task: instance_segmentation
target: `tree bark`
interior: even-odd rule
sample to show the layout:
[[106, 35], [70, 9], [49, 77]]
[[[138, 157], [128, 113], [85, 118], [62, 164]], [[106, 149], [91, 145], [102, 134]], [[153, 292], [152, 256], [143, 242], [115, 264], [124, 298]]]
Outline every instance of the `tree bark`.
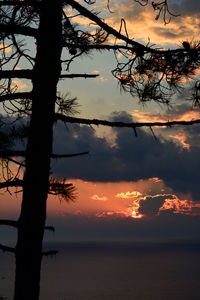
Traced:
[[32, 99], [33, 103], [26, 154], [26, 170], [24, 176], [24, 185], [21, 212], [18, 223], [18, 238], [16, 248], [16, 274], [15, 283], [14, 300], [39, 300], [40, 278], [40, 272], [42, 256], [42, 245], [46, 214], [46, 203], [49, 186], [49, 182], [50, 160], [52, 152], [53, 130], [54, 114], [57, 85], [61, 69], [62, 33], [62, 7], [61, 0], [52, 1], [44, 0], [41, 3], [40, 23], [37, 38], [37, 51], [32, 81], [33, 85]]

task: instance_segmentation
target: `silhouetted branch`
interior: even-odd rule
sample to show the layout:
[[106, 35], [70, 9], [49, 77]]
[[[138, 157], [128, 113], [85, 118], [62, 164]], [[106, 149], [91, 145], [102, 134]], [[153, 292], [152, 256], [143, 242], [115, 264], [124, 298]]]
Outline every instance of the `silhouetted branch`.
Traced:
[[36, 38], [37, 36], [37, 29], [29, 27], [25, 27], [18, 25], [4, 24], [0, 24], [0, 32], [1, 32], [5, 33], [9, 35], [14, 34], [19, 34], [27, 36], [31, 36]]
[[65, 182], [65, 179], [64, 179], [61, 181], [58, 180], [54, 178], [50, 178], [50, 183], [49, 194], [57, 196], [63, 199], [68, 202], [69, 201], [75, 202], [73, 201], [75, 201], [77, 197], [76, 192], [75, 194], [76, 189], [73, 185], [72, 183]]
[[85, 152], [83, 152], [71, 154], [52, 154], [51, 157], [56, 159], [57, 158], [67, 158], [79, 156], [84, 155], [86, 155], [90, 153], [87, 151]]
[[9, 157], [6, 157], [7, 160], [16, 164], [22, 167], [25, 167], [25, 164], [17, 161]]
[[0, 244], [0, 250], [4, 251], [2, 252], [6, 252], [15, 253], [16, 251], [16, 249], [11, 247]]
[[157, 122], [134, 122], [130, 123], [122, 122], [116, 122], [104, 120], [92, 119], [88, 119], [71, 117], [65, 116], [61, 114], [55, 114], [55, 121], [60, 120], [64, 122], [73, 123], [83, 124], [88, 125], [99, 125], [111, 127], [131, 128], [150, 127], [156, 127], [154, 126], [161, 127], [169, 127], [177, 125], [182, 125], [186, 126], [187, 125], [200, 124], [200, 119], [193, 120], [187, 121], [177, 121]]
[[14, 220], [0, 219], [0, 225], [10, 226], [16, 228], [18, 227], [18, 222]]
[[51, 226], [45, 226], [45, 230], [49, 230], [50, 231], [55, 232], [55, 227]]
[[[158, 54], [162, 55], [170, 52], [169, 51], [170, 50], [165, 50], [158, 48], [154, 48], [147, 46], [142, 45], [142, 44], [131, 39], [127, 36], [122, 34], [101, 20], [95, 13], [90, 11], [84, 7], [74, 0], [68, 0], [63, 2], [67, 5], [70, 5], [75, 9], [82, 15], [94, 22], [103, 29], [110, 35], [112, 35], [118, 39], [123, 41], [127, 43], [126, 44], [125, 48], [127, 45], [132, 45], [132, 49], [128, 49], [136, 53], [143, 53], [141, 52], [147, 53]], [[171, 49], [170, 51], [171, 54], [176, 53], [176, 54], [181, 53], [185, 50], [183, 49], [177, 48], [179, 49]]]
[[[105, 44], [85, 44], [87, 45], [81, 44], [75, 44], [74, 46], [75, 48], [79, 48], [83, 50], [88, 50], [92, 49], [97, 50], [120, 50], [118, 49], [124, 50], [128, 50], [133, 51], [133, 47], [128, 46], [124, 45], [117, 44], [113, 45]], [[64, 42], [64, 47], [71, 47], [73, 46], [69, 43]]]
[[50, 256], [58, 254], [58, 251], [56, 250], [51, 250], [43, 252], [42, 251], [42, 255], [45, 256]]
[[[25, 157], [26, 153], [25, 151], [21, 150], [0, 150], [0, 157], [5, 158], [10, 157], [8, 156]], [[90, 153], [87, 151], [83, 152], [70, 154], [52, 154], [51, 157], [55, 159], [62, 158], [67, 158], [79, 156], [84, 155], [86, 155]]]
[[0, 73], [0, 79], [4, 78], [9, 79], [13, 78], [32, 79], [33, 75], [33, 70], [27, 70], [29, 69], [25, 70], [25, 69], [23, 70], [1, 70]]
[[0, 102], [13, 100], [20, 99], [20, 100], [23, 99], [30, 99], [32, 97], [32, 93], [30, 92], [19, 92], [17, 93], [7, 94], [0, 96]]
[[[52, 178], [50, 178], [49, 181], [49, 192], [47, 192], [51, 195], [57, 196], [67, 201], [67, 202], [70, 201], [74, 202], [75, 201], [77, 196], [75, 192], [76, 190], [72, 183], [67, 182], [66, 183], [64, 178], [62, 181]], [[9, 191], [8, 189], [12, 187], [23, 187], [24, 182], [23, 181], [23, 180], [16, 178], [18, 179], [3, 181], [5, 182], [0, 182], [0, 189], [4, 189], [5, 188]], [[50, 226], [45, 229], [54, 231], [53, 227]], [[1, 221], [0, 224], [1, 226]]]
[[22, 187], [23, 185], [23, 180], [17, 179], [13, 180], [10, 180], [2, 182], [0, 182], [0, 189], [2, 189], [12, 187]]
[[73, 78], [71, 79], [76, 78], [95, 78], [99, 76], [99, 74], [62, 74], [58, 77], [61, 79], [64, 78], [62, 79], [67, 78]]
[[[92, 21], [94, 22], [106, 31], [107, 33], [112, 35], [119, 39], [124, 41], [129, 44], [137, 48], [150, 51], [148, 50], [150, 49], [146, 47], [139, 43], [134, 41], [123, 35], [119, 32], [104, 22], [95, 14], [79, 4], [79, 3], [73, 0], [67, 0], [66, 3], [67, 4], [71, 5], [73, 8], [80, 12], [80, 14], [88, 18]], [[151, 48], [150, 50], [152, 50]]]

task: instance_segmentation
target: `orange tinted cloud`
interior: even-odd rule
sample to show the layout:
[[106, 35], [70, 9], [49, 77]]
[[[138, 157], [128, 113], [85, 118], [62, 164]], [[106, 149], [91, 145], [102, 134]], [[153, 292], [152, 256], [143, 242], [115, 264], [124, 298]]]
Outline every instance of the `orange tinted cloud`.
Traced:
[[189, 197], [183, 200], [178, 198], [170, 189], [166, 187], [161, 179], [156, 177], [145, 180], [140, 180], [136, 182], [109, 182], [105, 183], [99, 182], [91, 182], [80, 180], [74, 180], [72, 181], [77, 188], [78, 196], [76, 203], [69, 203], [59, 202], [51, 196], [49, 197], [48, 206], [48, 213], [51, 215], [62, 216], [75, 215], [90, 216], [100, 218], [125, 218], [142, 219], [143, 217], [152, 218], [161, 217], [163, 212], [167, 212], [173, 214], [177, 214], [200, 215], [200, 203], [192, 201]]
[[72, 180], [73, 183], [77, 188], [78, 197], [75, 203], [65, 203], [63, 200], [61, 203], [57, 201], [56, 197], [49, 196], [48, 207], [48, 211], [50, 215], [59, 215], [78, 214], [94, 216], [114, 216], [132, 217], [134, 214], [134, 210], [136, 211], [136, 215], [138, 215], [137, 210], [138, 208], [138, 199], [142, 196], [150, 192], [153, 192], [154, 189], [159, 190], [163, 188], [163, 181], [157, 181], [156, 183], [154, 179], [150, 179], [146, 180], [140, 180], [136, 182], [109, 182], [105, 183], [99, 182], [91, 182], [80, 180]]
[[[191, 37], [195, 39], [199, 36], [199, 23], [200, 23], [198, 15], [188, 16], [187, 15], [176, 17], [178, 18], [172, 17], [171, 22], [165, 26], [162, 17], [156, 21], [156, 12], [153, 10], [151, 5], [147, 6], [141, 6], [137, 3], [133, 1], [127, 2], [125, 6], [124, 3], [116, 2], [112, 4], [114, 13], [110, 15], [109, 24], [118, 29], [119, 29], [121, 17], [126, 20], [126, 26], [129, 36], [130, 37], [143, 42], [143, 43], [147, 43], [150, 37], [151, 43], [155, 43], [166, 47], [173, 44], [177, 47], [180, 46], [183, 40], [191, 40]], [[125, 28], [123, 30], [125, 33]]]
[[102, 201], [106, 201], [107, 199], [107, 197], [101, 196], [97, 196], [99, 195], [95, 194], [90, 198], [93, 200]]
[[146, 112], [137, 110], [134, 110], [131, 114], [133, 118], [139, 122], [166, 122], [171, 121], [176, 119], [178, 121], [189, 121], [195, 119], [199, 119], [200, 117], [200, 111], [198, 110], [190, 110], [183, 112], [177, 113], [174, 111], [163, 114], [159, 113], [151, 114], [150, 112]]
[[128, 199], [138, 197], [143, 195], [139, 192], [137, 191], [133, 191], [131, 192], [129, 191], [124, 193], [122, 192], [117, 194], [116, 197], [119, 198]]
[[171, 211], [175, 214], [191, 214], [192, 212], [193, 207], [196, 207], [196, 204], [192, 201], [187, 200], [185, 199], [183, 200], [179, 199], [175, 194], [173, 199], [166, 199], [164, 203], [160, 209], [159, 208], [159, 213], [163, 211]]
[[181, 133], [179, 134], [169, 135], [169, 137], [176, 140], [180, 143], [182, 147], [188, 150], [190, 149], [190, 144], [189, 144], [186, 142], [187, 138], [186, 134], [182, 133], [181, 135]]

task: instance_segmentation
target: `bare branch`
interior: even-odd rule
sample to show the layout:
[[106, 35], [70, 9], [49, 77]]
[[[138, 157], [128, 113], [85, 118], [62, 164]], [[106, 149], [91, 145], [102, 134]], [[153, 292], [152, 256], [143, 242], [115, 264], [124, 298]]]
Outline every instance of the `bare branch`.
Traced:
[[95, 78], [99, 76], [98, 74], [62, 74], [58, 77], [61, 79], [68, 78], [73, 78], [71, 79], [76, 78]]
[[20, 93], [15, 93], [7, 94], [0, 96], [0, 102], [7, 101], [19, 99], [30, 99], [32, 97], [32, 93], [30, 92], [18, 92]]
[[0, 189], [8, 188], [7, 189], [10, 187], [22, 187], [23, 185], [23, 180], [17, 179], [13, 180], [9, 180], [4, 182], [0, 182]]
[[[91, 50], [89, 49], [100, 50], [117, 50], [121, 49], [133, 51], [133, 47], [128, 46], [124, 45], [117, 44], [113, 45], [105, 44], [85, 44], [87, 45], [81, 44], [76, 44], [75, 47], [78, 48], [85, 50]], [[64, 42], [64, 47], [71, 47], [73, 46], [69, 43]]]
[[0, 225], [10, 226], [16, 228], [18, 227], [18, 222], [14, 220], [0, 219]]
[[[22, 150], [0, 150], [0, 157], [5, 158], [10, 157], [8, 156], [24, 157], [26, 154], [26, 152]], [[87, 151], [83, 152], [70, 154], [52, 154], [51, 156], [53, 159], [66, 158], [74, 157], [84, 155], [86, 155], [90, 153]]]
[[59, 158], [67, 158], [79, 156], [86, 155], [90, 153], [87, 151], [85, 152], [83, 152], [71, 154], [52, 154], [51, 157], [56, 159]]
[[25, 69], [27, 70], [23, 69], [25, 70], [1, 70], [0, 73], [0, 79], [4, 78], [9, 79], [13, 78], [17, 78], [32, 79], [33, 75], [33, 70]]
[[0, 244], [0, 250], [4, 251], [2, 252], [6, 252], [15, 253], [16, 251], [16, 249], [11, 247]]
[[51, 250], [43, 252], [42, 251], [42, 255], [45, 256], [50, 256], [58, 254], [58, 251], [56, 250]]
[[126, 128], [131, 128], [152, 127], [156, 127], [154, 126], [161, 127], [169, 127], [177, 125], [182, 125], [186, 126], [187, 125], [200, 124], [200, 119], [198, 119], [187, 121], [175, 121], [177, 120], [172, 121], [162, 122], [134, 122], [130, 123], [122, 122], [114, 122], [105, 120], [91, 119], [78, 118], [65, 116], [61, 114], [55, 114], [55, 121], [61, 120], [61, 121], [69, 123], [75, 123], [89, 125], [99, 125], [111, 127]]
[[[147, 50], [149, 51], [149, 48], [148, 48], [137, 42], [132, 40], [127, 37], [123, 35], [113, 28], [104, 22], [92, 12], [88, 10], [77, 2], [73, 0], [67, 0], [66, 3], [67, 4], [71, 5], [72, 7], [78, 11], [84, 16], [88, 18], [92, 21], [93, 21], [107, 32], [107, 33], [112, 35], [121, 40], [125, 41], [126, 43], [131, 45], [139, 49]], [[150, 49], [152, 51], [154, 49]]]
[[50, 231], [55, 232], [55, 227], [51, 226], [45, 226], [45, 230], [49, 230]]
[[29, 27], [23, 27], [19, 25], [4, 24], [0, 24], [0, 32], [5, 33], [9, 35], [14, 34], [19, 34], [27, 36], [31, 36], [37, 38], [38, 33], [37, 29]]

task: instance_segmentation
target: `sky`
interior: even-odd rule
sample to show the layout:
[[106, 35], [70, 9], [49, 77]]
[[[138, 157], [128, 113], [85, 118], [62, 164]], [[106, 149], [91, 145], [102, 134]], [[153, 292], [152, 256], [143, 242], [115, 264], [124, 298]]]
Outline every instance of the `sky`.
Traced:
[[[199, 239], [198, 230], [200, 223], [200, 192], [199, 188], [200, 176], [200, 162], [199, 158], [200, 138], [200, 125], [189, 127], [155, 128], [153, 135], [150, 130], [137, 129], [137, 138], [131, 129], [113, 129], [75, 125], [67, 125], [57, 122], [54, 127], [54, 153], [75, 153], [85, 151], [90, 151], [88, 155], [72, 158], [52, 161], [51, 174], [61, 180], [65, 178], [67, 182], [72, 182], [76, 188], [76, 202], [69, 202], [50, 196], [48, 200], [48, 217], [47, 222], [57, 227], [55, 236], [47, 235], [47, 240], [156, 240], [183, 239]], [[71, 72], [101, 74], [95, 79], [61, 80], [58, 87], [60, 93], [69, 93], [73, 97], [77, 97], [79, 105], [79, 116], [87, 118], [99, 118], [116, 121], [151, 121], [188, 120], [199, 118], [200, 114], [199, 108], [192, 108], [192, 103], [188, 99], [187, 91], [174, 96], [172, 107], [168, 108], [154, 103], [143, 105], [139, 104], [137, 99], [127, 93], [121, 92], [118, 82], [112, 77], [111, 70], [115, 67], [116, 61], [113, 52], [98, 52], [76, 60], [70, 67]], [[169, 1], [171, 11], [181, 16], [171, 18], [170, 24], [165, 25], [162, 19], [155, 21], [156, 13], [152, 9], [151, 5], [143, 7], [131, 0], [119, 1], [110, 0], [110, 10], [114, 13], [109, 13], [106, 7], [106, 1], [97, 1], [93, 8], [106, 18], [108, 24], [119, 30], [121, 17], [125, 19], [129, 37], [144, 44], [151, 43], [167, 49], [181, 46], [183, 41], [194, 41], [198, 39], [200, 31], [200, 6], [197, 0], [185, 0]], [[0, 218], [18, 217], [20, 207], [21, 195], [20, 191], [11, 190], [12, 196], [1, 190], [0, 211]], [[30, 90], [30, 83], [18, 80], [18, 90], [25, 91]], [[84, 18], [77, 17], [76, 21], [86, 26], [87, 22]], [[6, 239], [7, 232], [0, 230]]]

